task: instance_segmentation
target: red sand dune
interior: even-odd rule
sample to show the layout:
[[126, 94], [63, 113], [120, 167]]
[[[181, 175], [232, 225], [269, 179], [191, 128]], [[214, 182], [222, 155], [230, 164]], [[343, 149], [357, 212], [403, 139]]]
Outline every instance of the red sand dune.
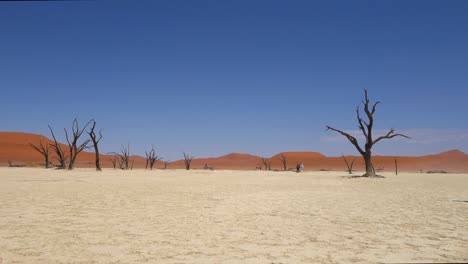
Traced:
[[[385, 171], [395, 171], [395, 158], [397, 159], [399, 171], [414, 172], [424, 172], [438, 170], [456, 173], [468, 173], [468, 155], [458, 150], [452, 150], [435, 155], [430, 155], [418, 157], [406, 157], [376, 156], [373, 158], [375, 169], [381, 169]], [[41, 141], [47, 143], [53, 142], [45, 136], [27, 133], [9, 132], [0, 132], [0, 166], [8, 166], [8, 160], [16, 165], [39, 166], [44, 162], [42, 156], [30, 147], [29, 143], [37, 144]], [[346, 165], [341, 157], [327, 157], [320, 153], [316, 152], [284, 152], [275, 155], [269, 158], [272, 163], [272, 169], [278, 170], [282, 170], [283, 166], [279, 158], [281, 154], [286, 155], [288, 162], [287, 168], [294, 169], [297, 163], [303, 163], [306, 170], [329, 170], [346, 171]], [[261, 158], [253, 155], [236, 153], [232, 153], [224, 156], [212, 158], [195, 158], [192, 162], [192, 168], [197, 169], [201, 169], [206, 165], [215, 169], [242, 169], [253, 170], [262, 165]], [[94, 153], [90, 152], [82, 152], [78, 157], [76, 164], [77, 167], [94, 167]], [[362, 158], [358, 156], [346, 156], [349, 162], [354, 161], [354, 169], [361, 171], [364, 169]], [[145, 159], [140, 156], [133, 156], [134, 168], [144, 168], [145, 164]], [[111, 159], [112, 155], [101, 155], [101, 163], [103, 167], [112, 167]], [[184, 168], [184, 160], [180, 160], [169, 163], [168, 168], [172, 169], [177, 168]], [[157, 164], [158, 169], [164, 166], [161, 162]], [[68, 150], [68, 146], [62, 144], [63, 149]], [[54, 155], [50, 158], [54, 161]]]

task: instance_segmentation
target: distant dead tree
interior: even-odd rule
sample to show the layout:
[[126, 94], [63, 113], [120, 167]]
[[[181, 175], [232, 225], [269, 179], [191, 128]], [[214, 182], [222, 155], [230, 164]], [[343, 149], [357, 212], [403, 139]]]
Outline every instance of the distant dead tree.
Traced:
[[190, 155], [184, 152], [183, 151], [184, 160], [185, 168], [186, 170], [190, 170], [192, 160], [194, 157], [195, 156], [190, 156]]
[[271, 161], [267, 158], [261, 157], [261, 159], [262, 163], [265, 168], [265, 170], [271, 170]]
[[170, 161], [164, 161], [164, 170], [166, 170], [168, 165]]
[[66, 168], [66, 164], [67, 158], [64, 151], [57, 140], [53, 131], [53, 130], [49, 124], [48, 126], [54, 141], [55, 142], [51, 144], [52, 149], [55, 153], [57, 160], [59, 163], [60, 164], [56, 167], [59, 169], [64, 169]]
[[148, 169], [148, 165], [152, 171], [153, 169], [153, 168], [157, 161], [161, 160], [161, 156], [160, 158], [157, 154], [156, 156], [156, 151], [154, 147], [154, 145], [150, 151], [145, 151], [145, 155], [146, 163], [145, 168]]
[[343, 153], [342, 156], [342, 157], [347, 167], [348, 173], [351, 174], [352, 174], [353, 168], [354, 163], [355, 159], [352, 160], [351, 163], [349, 163]]
[[73, 121], [71, 131], [71, 136], [69, 136], [68, 130], [64, 128], [66, 138], [69, 148], [69, 160], [68, 169], [71, 170], [75, 167], [74, 166], [76, 159], [80, 152], [87, 148], [90, 141], [89, 139], [84, 140], [80, 145], [78, 141], [81, 136], [85, 131], [85, 130], [90, 123], [92, 121], [88, 121], [84, 127], [82, 128], [79, 127], [76, 117]]
[[394, 159], [395, 167], [395, 175], [398, 175], [398, 165], [397, 158]]
[[410, 138], [408, 136], [401, 134], [395, 133], [395, 129], [391, 129], [386, 135], [381, 136], [374, 140], [372, 135], [374, 123], [374, 115], [376, 110], [376, 106], [381, 102], [378, 101], [371, 106], [370, 105], [370, 101], [368, 98], [368, 94], [366, 89], [364, 99], [362, 102], [364, 106], [364, 110], [367, 117], [367, 121], [362, 118], [358, 106], [356, 110], [358, 125], [359, 123], [359, 128], [366, 140], [364, 148], [361, 147], [355, 137], [341, 130], [328, 126], [326, 126], [327, 130], [331, 130], [337, 132], [348, 139], [351, 143], [358, 151], [362, 156], [364, 160], [365, 164], [366, 172], [362, 177], [383, 177], [378, 175], [377, 175], [372, 162], [372, 148], [375, 144], [384, 139], [390, 139], [398, 136], [406, 138]]
[[119, 157], [117, 155], [113, 155], [110, 159], [112, 163], [114, 169], [116, 169], [117, 161], [118, 163]]
[[[96, 122], [93, 118], [90, 122], [91, 122], [90, 130], [87, 132], [90, 137], [91, 141], [93, 144], [95, 155], [95, 161], [96, 169], [97, 171], [101, 171], [102, 169], [100, 165], [100, 157], [98, 145], [103, 136], [102, 135], [102, 130], [99, 131], [99, 136], [96, 135], [95, 130]], [[114, 167], [115, 169], [115, 165], [114, 163]]]
[[128, 170], [129, 168], [133, 169], [133, 161], [130, 165], [130, 159], [129, 161], [130, 155], [130, 146], [128, 143], [127, 146], [122, 146], [120, 152], [120, 153], [113, 152], [111, 153], [117, 156], [117, 160], [119, 164], [120, 169], [124, 170]]
[[46, 169], [49, 168], [49, 159], [50, 153], [49, 148], [50, 150], [50, 144], [46, 143], [43, 143], [41, 139], [38, 145], [35, 145], [29, 142], [29, 144], [32, 148], [38, 152], [44, 157], [45, 167]]
[[288, 160], [287, 159], [287, 155], [283, 153], [282, 153], [279, 158], [279, 159], [281, 162], [283, 166], [283, 170], [286, 171], [287, 169], [287, 164]]
[[26, 165], [22, 164], [23, 165], [13, 164], [14, 163], [10, 160], [8, 160], [9, 167], [26, 167]]

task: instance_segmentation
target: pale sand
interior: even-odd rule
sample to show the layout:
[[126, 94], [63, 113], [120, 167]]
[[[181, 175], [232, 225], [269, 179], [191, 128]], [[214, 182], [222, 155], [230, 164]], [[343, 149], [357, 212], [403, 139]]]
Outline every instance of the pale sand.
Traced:
[[300, 174], [289, 172], [229, 171], [122, 171], [108, 169], [100, 173], [90, 170], [62, 171], [19, 168], [0, 168], [0, 263], [268, 263], [297, 263], [468, 262], [468, 202], [468, 186], [468, 175], [388, 174], [386, 179], [347, 179], [344, 172], [308, 172]]

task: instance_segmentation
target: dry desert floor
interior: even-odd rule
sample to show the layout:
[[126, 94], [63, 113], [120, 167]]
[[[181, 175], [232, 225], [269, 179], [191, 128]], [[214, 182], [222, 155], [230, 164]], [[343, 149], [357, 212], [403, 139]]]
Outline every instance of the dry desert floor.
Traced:
[[170, 170], [147, 171], [143, 170], [123, 171], [107, 169], [100, 173], [89, 169], [65, 171], [25, 168], [0, 168], [0, 263], [270, 263], [389, 263], [420, 262], [468, 262], [468, 174], [385, 174], [387, 179], [348, 179], [345, 172], [307, 172], [298, 174], [291, 172]]

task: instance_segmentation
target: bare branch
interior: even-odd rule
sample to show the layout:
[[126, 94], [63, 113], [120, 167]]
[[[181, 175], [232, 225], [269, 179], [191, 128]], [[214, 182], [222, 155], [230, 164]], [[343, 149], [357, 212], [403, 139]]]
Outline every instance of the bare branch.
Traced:
[[390, 139], [399, 136], [399, 137], [403, 137], [408, 139], [412, 139], [410, 137], [403, 134], [395, 133], [395, 130], [392, 128], [386, 135], [382, 136], [381, 136], [375, 140], [372, 144], [373, 145], [380, 141], [384, 139]]
[[359, 153], [363, 155], [365, 153], [359, 145], [357, 139], [349, 134], [343, 131], [333, 128], [329, 126], [326, 126], [327, 130], [331, 130], [339, 133], [347, 138], [356, 148], [359, 152]]

